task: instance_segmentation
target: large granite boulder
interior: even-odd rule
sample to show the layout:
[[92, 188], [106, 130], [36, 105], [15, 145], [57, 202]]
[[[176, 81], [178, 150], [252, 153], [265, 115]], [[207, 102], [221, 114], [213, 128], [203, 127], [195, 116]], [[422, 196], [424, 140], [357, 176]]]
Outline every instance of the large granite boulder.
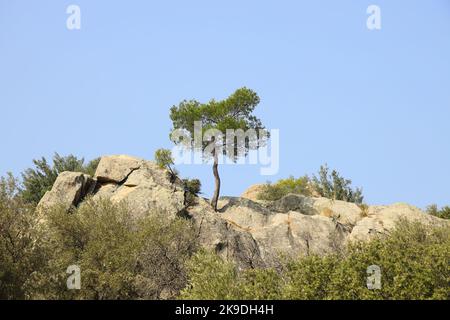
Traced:
[[383, 235], [388, 235], [395, 227], [399, 220], [403, 220], [413, 222], [418, 222], [427, 225], [442, 226], [446, 225], [450, 226], [450, 221], [439, 218], [425, 213], [417, 207], [402, 203], [397, 203], [389, 206], [371, 206], [368, 210], [368, 215], [357, 222], [347, 240], [348, 241], [367, 241], [376, 236]]
[[174, 217], [185, 209], [184, 187], [180, 180], [172, 181], [167, 170], [160, 168], [153, 162], [127, 156], [119, 155], [121, 156], [109, 156], [101, 158], [100, 162], [95, 174], [97, 182], [97, 187], [93, 195], [93, 199], [109, 199], [115, 203], [126, 202], [132, 210], [135, 217], [141, 217], [153, 210], [164, 211], [170, 217]]
[[263, 191], [265, 187], [265, 185], [263, 184], [256, 184], [251, 186], [247, 189], [241, 194], [241, 198], [249, 199], [250, 200], [255, 201], [259, 201], [258, 198], [259, 193]]
[[102, 157], [99, 163], [95, 174], [95, 178], [101, 183], [111, 183], [120, 184], [126, 182], [126, 181], [130, 174], [136, 170], [140, 169], [144, 162], [144, 160], [124, 155], [118, 155], [116, 156], [106, 156]]
[[323, 254], [331, 252], [342, 246], [346, 237], [348, 232], [343, 228], [339, 228], [337, 221], [330, 218], [319, 215], [311, 215], [296, 211], [290, 211], [281, 213], [272, 211], [267, 207], [248, 199], [224, 197], [219, 202], [221, 209], [219, 210], [221, 218], [229, 223], [233, 228], [250, 234], [258, 248], [259, 255], [267, 265], [273, 266], [277, 264], [281, 255], [289, 255], [294, 256], [312, 254]]
[[207, 200], [200, 198], [197, 205], [189, 208], [187, 212], [190, 219], [192, 220], [197, 231], [199, 244], [205, 248], [215, 252], [221, 256], [226, 260], [233, 261], [241, 268], [245, 268], [266, 267], [268, 264], [261, 255], [260, 247], [253, 237], [252, 234], [236, 225], [233, 221], [229, 221], [223, 217], [219, 212], [214, 212], [211, 206]]
[[94, 178], [82, 173], [66, 172], [60, 174], [51, 191], [46, 194], [40, 202], [39, 207], [49, 207], [57, 204], [67, 207], [78, 206], [87, 195], [97, 199], [109, 199], [115, 203], [126, 202], [132, 210], [135, 217], [141, 217], [153, 210], [162, 210], [170, 217], [174, 217], [185, 209], [184, 188], [180, 180], [171, 181], [167, 170], [161, 169], [154, 162], [128, 156], [119, 155], [117, 156], [106, 156], [101, 158]]
[[37, 210], [41, 210], [52, 207], [56, 205], [62, 205], [67, 210], [76, 205], [82, 200], [84, 196], [92, 192], [95, 188], [96, 182], [93, 178], [86, 174], [74, 172], [61, 172], [57, 178], [51, 190], [46, 193], [38, 204]]

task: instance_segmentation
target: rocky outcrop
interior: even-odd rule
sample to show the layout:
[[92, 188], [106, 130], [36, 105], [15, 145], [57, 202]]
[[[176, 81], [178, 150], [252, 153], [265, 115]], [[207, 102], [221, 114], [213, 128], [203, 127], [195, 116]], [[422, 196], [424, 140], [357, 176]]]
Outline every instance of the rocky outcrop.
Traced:
[[330, 252], [343, 245], [346, 234], [346, 230], [338, 228], [337, 223], [333, 219], [318, 215], [313, 215], [305, 214], [299, 211], [276, 212], [265, 206], [247, 199], [226, 197], [221, 199], [219, 203], [221, 207], [220, 211], [221, 217], [236, 229], [249, 233], [253, 238], [259, 249], [260, 255], [267, 265], [274, 265], [279, 259], [280, 254], [288, 255], [323, 254]]
[[213, 250], [226, 259], [234, 261], [241, 268], [276, 266], [280, 255], [289, 255], [324, 254], [335, 251], [352, 241], [366, 241], [378, 235], [388, 234], [398, 220], [402, 218], [427, 224], [448, 224], [448, 220], [443, 220], [426, 214], [417, 208], [406, 204], [396, 204], [389, 206], [373, 206], [362, 208], [355, 204], [324, 198], [290, 194], [277, 201], [269, 202], [253, 200], [259, 187], [255, 187], [242, 197], [224, 197], [219, 200], [219, 212], [214, 212], [206, 199], [199, 198], [193, 206], [186, 207], [184, 186], [181, 181], [171, 179], [167, 171], [160, 168], [152, 162], [128, 156], [108, 156], [102, 158], [94, 178], [81, 173], [65, 172], [60, 175], [52, 188], [40, 202], [39, 209], [62, 203], [68, 210], [73, 206], [78, 206], [87, 195], [96, 199], [109, 199], [114, 202], [126, 202], [131, 209], [134, 217], [142, 217], [154, 210], [163, 211], [169, 220], [180, 214], [191, 219], [196, 230], [198, 241], [203, 247]]
[[97, 170], [95, 176], [98, 182], [97, 187], [93, 195], [93, 199], [109, 199], [114, 202], [126, 202], [133, 211], [134, 217], [141, 217], [153, 210], [157, 210], [164, 211], [170, 217], [174, 217], [184, 210], [184, 187], [180, 181], [171, 182], [168, 171], [160, 168], [153, 162], [126, 156], [108, 156], [101, 159]]
[[124, 155], [120, 155], [116, 156], [108, 156], [102, 157], [99, 163], [95, 174], [95, 178], [101, 183], [113, 183], [118, 184], [125, 183], [130, 174], [136, 170], [140, 169], [144, 161], [136, 158]]
[[68, 211], [72, 206], [76, 206], [83, 198], [86, 194], [91, 193], [94, 189], [96, 184], [95, 180], [86, 174], [73, 172], [62, 172], [56, 180], [51, 190], [46, 193], [40, 202], [37, 209], [40, 210], [57, 205], [63, 205]]
[[188, 215], [192, 220], [197, 231], [199, 244], [206, 248], [215, 252], [227, 260], [236, 262], [240, 268], [266, 267], [267, 263], [262, 255], [260, 251], [261, 247], [255, 240], [252, 234], [240, 228], [232, 221], [227, 220], [220, 214], [213, 211], [209, 202], [204, 199], [199, 199], [198, 204], [188, 209]]
[[47, 193], [41, 201], [38, 207], [49, 207], [57, 204], [62, 205], [68, 209], [73, 206], [78, 206], [87, 195], [97, 199], [109, 199], [114, 202], [127, 202], [135, 217], [141, 217], [153, 210], [160, 210], [166, 212], [169, 217], [174, 217], [185, 209], [184, 200], [184, 187], [180, 181], [171, 182], [167, 171], [160, 168], [152, 162], [128, 156], [120, 155], [102, 157], [93, 178], [81, 173], [67, 172], [60, 174], [51, 191]]
[[450, 222], [425, 213], [416, 207], [402, 203], [398, 203], [388, 206], [375, 206], [369, 207], [368, 216], [362, 218], [357, 221], [352, 231], [347, 240], [348, 241], [356, 241], [354, 240], [366, 241], [378, 235], [388, 234], [391, 230], [395, 228], [397, 222], [401, 219], [417, 222], [427, 225], [450, 225]]

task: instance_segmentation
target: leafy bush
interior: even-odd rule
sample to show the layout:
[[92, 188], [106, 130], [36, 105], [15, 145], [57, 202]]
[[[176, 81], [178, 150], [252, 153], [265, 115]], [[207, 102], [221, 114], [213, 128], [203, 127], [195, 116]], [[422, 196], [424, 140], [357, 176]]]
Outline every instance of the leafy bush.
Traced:
[[[342, 253], [331, 254], [323, 257], [313, 255], [299, 258], [286, 263], [284, 268], [278, 273], [273, 270], [255, 270], [239, 272], [232, 264], [224, 262], [213, 254], [199, 253], [189, 262], [189, 284], [183, 291], [181, 297], [187, 299], [348, 299], [449, 299], [450, 295], [449, 279], [450, 227], [429, 227], [416, 223], [400, 221], [389, 237], [379, 238], [367, 243], [353, 243]], [[381, 268], [381, 289], [369, 290], [367, 286], [367, 268], [375, 264]]]
[[194, 205], [196, 202], [196, 198], [201, 191], [201, 184], [200, 180], [196, 179], [183, 179], [183, 182], [185, 190], [185, 204], [188, 206]]
[[[450, 227], [435, 227], [431, 228], [421, 224], [408, 222], [401, 219], [397, 224], [396, 230], [384, 239], [380, 239], [367, 243], [358, 243], [349, 247], [347, 255], [340, 259], [340, 263], [334, 271], [330, 270], [333, 274], [332, 280], [326, 298], [335, 299], [448, 299], [450, 295], [450, 288], [448, 284], [450, 273], [448, 265], [450, 253]], [[378, 265], [381, 269], [381, 290], [368, 290], [366, 286], [367, 278], [367, 267], [371, 265]]]
[[155, 155], [154, 155], [156, 163], [161, 169], [167, 169], [171, 175], [172, 180], [174, 181], [178, 175], [178, 173], [174, 168], [173, 170], [172, 165], [174, 165], [174, 159], [173, 159], [171, 151], [167, 149], [159, 149], [155, 151]]
[[332, 170], [331, 175], [329, 172], [329, 168], [325, 165], [321, 166], [318, 177], [314, 176], [312, 180], [314, 189], [317, 192], [322, 196], [330, 199], [339, 200], [361, 204], [363, 201], [362, 189], [358, 188], [357, 187], [354, 191], [351, 187], [352, 181], [344, 178], [340, 176], [336, 170]]
[[297, 179], [292, 176], [287, 179], [282, 179], [274, 184], [269, 183], [265, 184], [262, 190], [256, 197], [261, 200], [274, 201], [278, 200], [287, 195], [291, 193], [298, 194], [306, 195], [307, 196], [311, 195], [311, 192], [309, 184], [310, 180], [307, 176], [301, 177]]
[[188, 268], [190, 277], [188, 285], [181, 293], [180, 298], [190, 300], [204, 300], [206, 299], [219, 300], [240, 299], [245, 300], [256, 299], [260, 300], [275, 299], [279, 297], [281, 293], [281, 284], [279, 275], [272, 269], [264, 269], [246, 270], [240, 273], [232, 263], [224, 262], [218, 255], [202, 250], [194, 255], [188, 263]]
[[340, 176], [338, 172], [334, 169], [330, 174], [327, 165], [325, 165], [320, 167], [318, 177], [315, 176], [311, 179], [306, 175], [297, 179], [292, 176], [287, 179], [282, 179], [274, 184], [269, 183], [265, 184], [262, 190], [257, 196], [258, 200], [276, 201], [291, 193], [308, 196], [317, 195], [331, 199], [357, 203], [362, 205], [363, 201], [362, 189], [356, 188], [354, 191], [351, 187], [351, 181]]
[[29, 276], [34, 270], [38, 269], [46, 263], [45, 258], [40, 249], [34, 242], [37, 238], [36, 236], [37, 216], [33, 206], [24, 202], [19, 196], [18, 180], [8, 173], [9, 176], [0, 178], [0, 299], [23, 299], [26, 297], [25, 286]]
[[198, 253], [194, 255], [187, 265], [190, 278], [188, 286], [182, 293], [181, 297], [184, 299], [191, 299], [195, 300], [210, 299], [216, 300], [233, 299], [236, 295], [236, 287], [237, 271], [233, 264], [223, 261], [219, 256], [202, 250]]
[[95, 159], [86, 164], [84, 158], [80, 159], [72, 155], [62, 157], [56, 152], [53, 158], [53, 165], [49, 164], [45, 157], [43, 157], [39, 160], [33, 160], [35, 167], [27, 169], [22, 175], [24, 189], [20, 192], [24, 201], [34, 204], [37, 204], [47, 191], [51, 189], [56, 179], [61, 172], [68, 171], [81, 172], [94, 175], [100, 159]]
[[440, 209], [438, 209], [438, 206], [434, 204], [435, 205], [430, 205], [426, 210], [428, 214], [444, 219], [450, 219], [450, 207], [448, 206], [443, 207]]
[[[56, 207], [45, 213], [47, 218], [46, 225], [42, 232], [45, 236], [41, 243], [47, 255], [47, 265], [31, 274], [27, 287], [28, 297], [32, 299], [157, 299], [174, 297], [186, 284], [185, 262], [196, 249], [195, 237], [190, 222], [179, 218], [171, 220], [161, 213], [150, 213], [148, 217], [136, 220], [127, 206], [115, 204], [105, 200], [99, 201], [88, 200], [72, 214], [67, 214], [62, 208]], [[78, 265], [81, 270], [81, 290], [67, 290], [66, 283], [68, 275], [65, 270], [72, 265]]]

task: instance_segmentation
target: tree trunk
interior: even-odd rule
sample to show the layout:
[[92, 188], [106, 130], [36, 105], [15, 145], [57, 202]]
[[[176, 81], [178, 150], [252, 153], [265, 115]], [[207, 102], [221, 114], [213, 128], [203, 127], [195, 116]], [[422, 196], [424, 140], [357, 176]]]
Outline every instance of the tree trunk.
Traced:
[[220, 179], [218, 169], [218, 156], [216, 150], [214, 150], [213, 153], [214, 158], [213, 171], [214, 176], [215, 180], [215, 188], [213, 197], [211, 201], [211, 204], [214, 210], [217, 211], [217, 204], [220, 192]]

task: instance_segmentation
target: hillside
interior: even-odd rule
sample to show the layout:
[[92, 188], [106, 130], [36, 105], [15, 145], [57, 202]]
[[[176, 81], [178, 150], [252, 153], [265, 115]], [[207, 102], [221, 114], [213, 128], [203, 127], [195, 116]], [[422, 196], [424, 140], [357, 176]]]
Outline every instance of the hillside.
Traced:
[[67, 210], [83, 205], [83, 200], [88, 197], [94, 200], [107, 199], [115, 203], [126, 203], [134, 218], [141, 218], [153, 211], [163, 212], [167, 219], [173, 219], [178, 216], [186, 217], [192, 221], [197, 233], [197, 239], [202, 247], [212, 250], [228, 261], [236, 262], [241, 268], [272, 267], [278, 265], [280, 254], [292, 256], [316, 254], [323, 255], [335, 252], [345, 247], [348, 243], [360, 240], [367, 241], [373, 238], [389, 234], [399, 219], [404, 219], [432, 226], [449, 225], [448, 221], [426, 214], [416, 207], [402, 203], [389, 205], [371, 206], [364, 208], [353, 203], [317, 197], [309, 197], [293, 194], [288, 195], [277, 201], [267, 202], [258, 200], [248, 192], [244, 193], [244, 197], [221, 197], [219, 203], [219, 211], [215, 212], [205, 198], [197, 198], [194, 205], [186, 205], [185, 191], [181, 181], [170, 181], [170, 175], [166, 170], [160, 169], [154, 162], [123, 155], [102, 157], [94, 177], [82, 173], [64, 172], [59, 175], [51, 191], [47, 192], [39, 204], [37, 209], [43, 212], [45, 208], [63, 204]]

